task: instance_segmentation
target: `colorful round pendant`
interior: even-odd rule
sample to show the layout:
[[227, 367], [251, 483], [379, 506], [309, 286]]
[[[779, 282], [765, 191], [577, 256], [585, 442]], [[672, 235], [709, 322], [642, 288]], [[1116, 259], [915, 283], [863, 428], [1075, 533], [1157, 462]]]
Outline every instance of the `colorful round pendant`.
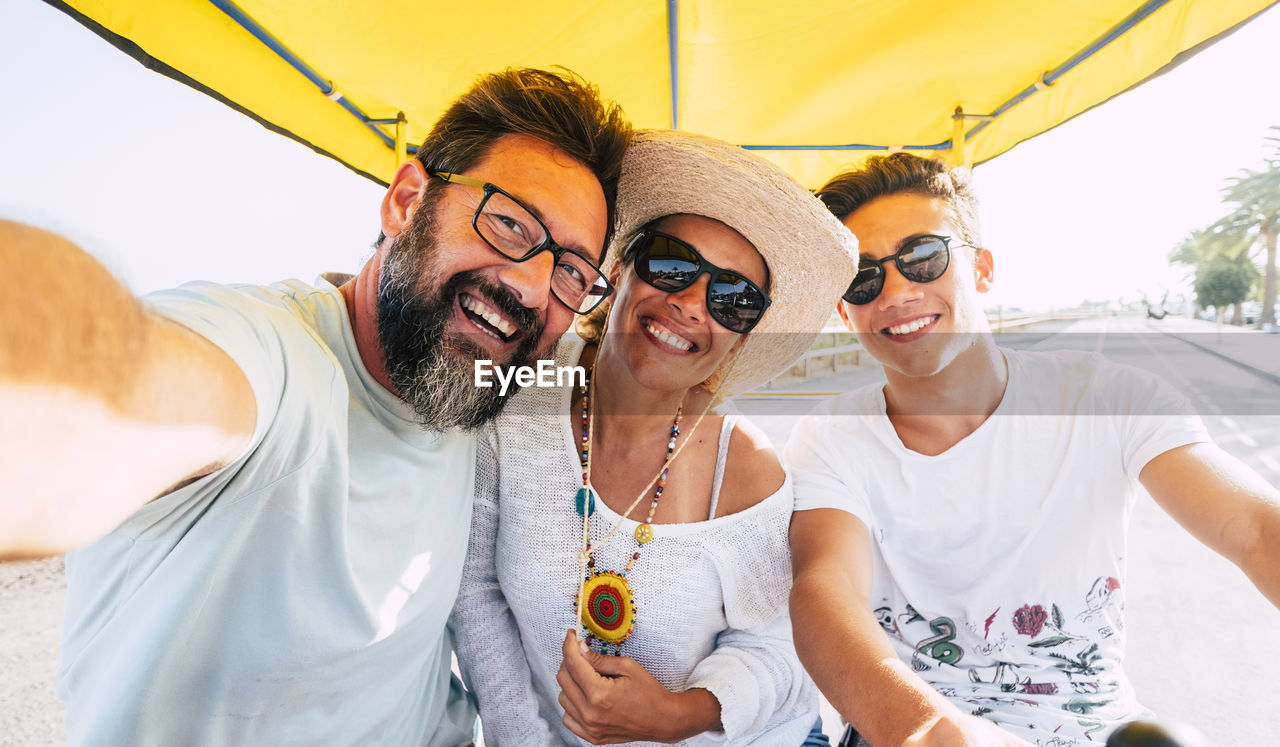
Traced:
[[634, 536], [637, 542], [642, 545], [647, 543], [653, 539], [654, 534], [651, 525], [647, 523], [642, 523], [637, 525], [634, 532]]
[[635, 605], [629, 585], [624, 577], [612, 571], [602, 571], [591, 575], [584, 584], [583, 591], [586, 600], [582, 606], [582, 622], [590, 634], [604, 642], [616, 645], [621, 643], [631, 634], [635, 617]]

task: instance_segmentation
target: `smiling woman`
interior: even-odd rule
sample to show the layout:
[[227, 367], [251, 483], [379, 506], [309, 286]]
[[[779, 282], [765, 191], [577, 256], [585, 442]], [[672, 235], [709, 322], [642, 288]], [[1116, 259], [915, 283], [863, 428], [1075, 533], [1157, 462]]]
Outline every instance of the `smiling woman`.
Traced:
[[[556, 350], [556, 364], [588, 367], [582, 386], [526, 390], [511, 401], [505, 414], [482, 434], [476, 504], [464, 584], [453, 615], [460, 668], [478, 695], [486, 738], [506, 742], [665, 741], [693, 744], [799, 745], [817, 722], [817, 694], [792, 650], [784, 604], [790, 577], [786, 531], [792, 503], [789, 481], [763, 435], [731, 409], [713, 407], [779, 373], [810, 344], [854, 269], [853, 239], [806, 190], [761, 158], [721, 141], [673, 131], [639, 132], [624, 161], [616, 230], [604, 271], [618, 290], [579, 326], [586, 340], [565, 341]], [[494, 645], [524, 651], [527, 657], [492, 657]]]

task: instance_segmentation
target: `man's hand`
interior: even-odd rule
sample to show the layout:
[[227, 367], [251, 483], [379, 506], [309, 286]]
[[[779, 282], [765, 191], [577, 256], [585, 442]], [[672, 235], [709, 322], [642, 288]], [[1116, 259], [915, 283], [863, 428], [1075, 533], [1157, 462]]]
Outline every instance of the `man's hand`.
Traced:
[[907, 738], [903, 743], [904, 747], [1032, 747], [1030, 743], [1005, 731], [993, 723], [985, 719], [957, 712], [955, 714], [945, 715], [928, 723]]
[[667, 690], [633, 659], [602, 655], [589, 650], [578, 638], [576, 631], [570, 629], [563, 644], [563, 661], [556, 679], [562, 689], [558, 700], [565, 711], [564, 724], [576, 735], [594, 744], [609, 744], [638, 741], [676, 742], [706, 731], [719, 728], [719, 701], [706, 689], [693, 689], [680, 694]]
[[28, 226], [0, 219], [0, 266], [20, 281], [0, 296], [0, 411], [5, 415], [0, 434], [0, 518], [0, 559], [59, 554], [99, 539], [152, 499], [234, 460], [250, 443], [257, 420], [257, 404], [248, 380], [236, 362], [209, 340], [148, 310], [98, 261], [62, 237]]

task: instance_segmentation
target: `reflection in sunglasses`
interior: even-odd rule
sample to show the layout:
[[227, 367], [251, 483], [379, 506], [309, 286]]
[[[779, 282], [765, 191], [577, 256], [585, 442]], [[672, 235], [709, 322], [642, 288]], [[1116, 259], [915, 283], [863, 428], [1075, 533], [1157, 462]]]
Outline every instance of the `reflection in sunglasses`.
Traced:
[[629, 250], [636, 245], [634, 266], [638, 277], [654, 287], [667, 292], [677, 292], [692, 285], [702, 273], [708, 273], [713, 279], [707, 286], [706, 299], [707, 310], [712, 319], [728, 330], [744, 334], [754, 328], [771, 302], [763, 290], [741, 275], [725, 268], [718, 267], [706, 260], [691, 246], [673, 237], [653, 231], [642, 231], [634, 240]]
[[[859, 262], [859, 270], [842, 298], [852, 305], [864, 305], [876, 299], [883, 290], [886, 272], [883, 266], [892, 261], [904, 278], [916, 283], [927, 283], [935, 281], [944, 274], [950, 263], [949, 236], [926, 235], [907, 240], [896, 253], [879, 259], [862, 257]], [[970, 246], [965, 243], [957, 246]]]

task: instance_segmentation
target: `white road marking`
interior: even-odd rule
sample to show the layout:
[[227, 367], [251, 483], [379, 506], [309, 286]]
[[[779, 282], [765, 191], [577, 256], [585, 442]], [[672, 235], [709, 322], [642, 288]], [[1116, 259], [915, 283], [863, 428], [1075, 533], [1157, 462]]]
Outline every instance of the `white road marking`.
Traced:
[[1227, 433], [1220, 436], [1215, 439], [1219, 444], [1238, 442], [1249, 448], [1257, 448], [1257, 441], [1245, 433], [1237, 432], [1232, 433]]
[[1144, 335], [1138, 335], [1138, 338], [1150, 353], [1160, 361], [1169, 372], [1171, 381], [1177, 384], [1178, 388], [1181, 390], [1192, 388], [1190, 381], [1163, 355], [1156, 350]]
[[1259, 458], [1263, 465], [1264, 465], [1273, 472], [1280, 473], [1280, 463], [1274, 458], [1268, 455], [1261, 455]]
[[1238, 424], [1231, 418], [1225, 416], [1220, 418], [1220, 422], [1230, 428], [1234, 430], [1240, 430]]

